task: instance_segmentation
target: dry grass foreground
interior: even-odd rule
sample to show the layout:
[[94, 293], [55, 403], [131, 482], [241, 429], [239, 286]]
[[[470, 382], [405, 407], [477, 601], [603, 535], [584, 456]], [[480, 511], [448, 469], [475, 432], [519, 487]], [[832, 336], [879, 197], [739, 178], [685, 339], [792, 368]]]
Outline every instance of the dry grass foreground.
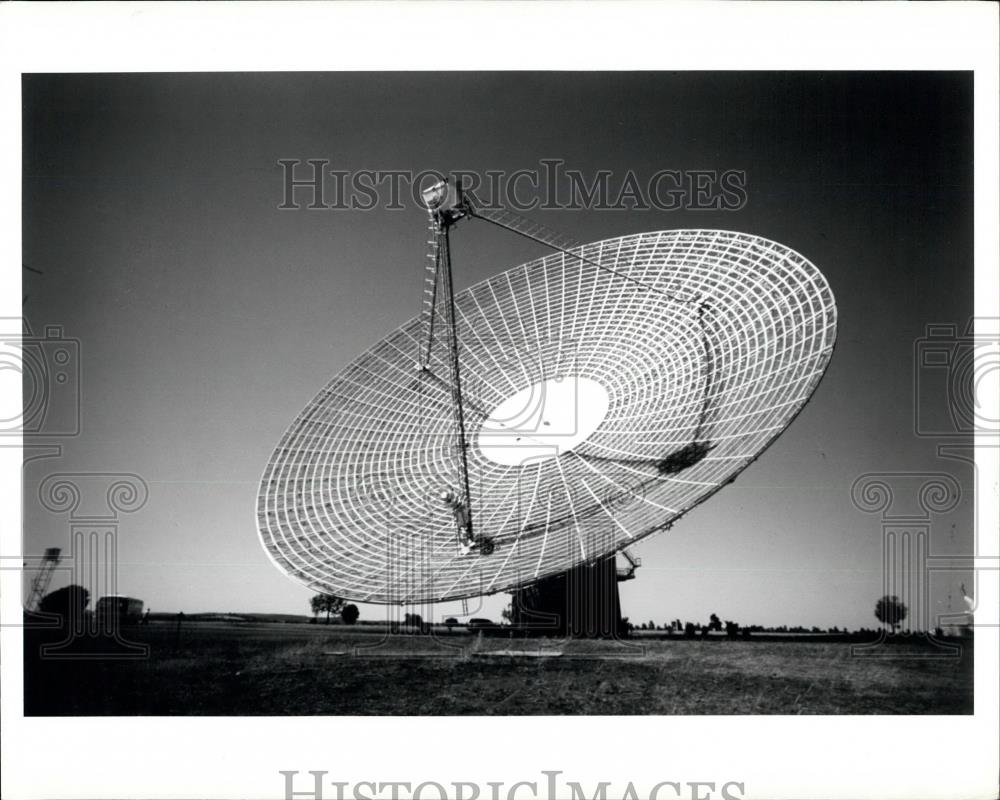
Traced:
[[866, 656], [853, 655], [849, 643], [721, 641], [563, 642], [544, 639], [508, 640], [455, 634], [436, 636], [383, 635], [369, 628], [295, 624], [240, 624], [185, 621], [179, 635], [174, 624], [162, 622], [124, 629], [125, 637], [151, 645], [148, 659], [38, 659], [39, 644], [60, 640], [55, 632], [27, 631], [25, 639], [25, 713], [29, 715], [621, 715], [758, 714], [967, 714], [973, 712], [973, 657], [971, 641], [963, 641], [961, 657], [945, 657], [925, 645], [886, 644]]

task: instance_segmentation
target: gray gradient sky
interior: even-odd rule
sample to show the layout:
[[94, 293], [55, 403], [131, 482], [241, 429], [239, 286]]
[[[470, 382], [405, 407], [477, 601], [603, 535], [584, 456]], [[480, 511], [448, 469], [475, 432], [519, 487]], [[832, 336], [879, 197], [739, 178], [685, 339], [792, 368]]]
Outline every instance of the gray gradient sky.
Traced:
[[[664, 228], [725, 228], [772, 238], [799, 251], [823, 270], [839, 302], [839, 340], [830, 368], [807, 408], [756, 464], [672, 529], [635, 547], [645, 562], [637, 580], [622, 585], [623, 610], [633, 621], [706, 620], [710, 612], [748, 624], [875, 626], [872, 610], [882, 587], [880, 522], [854, 508], [849, 491], [856, 476], [873, 471], [945, 471], [956, 476], [966, 494], [955, 512], [935, 519], [932, 548], [947, 553], [971, 552], [973, 479], [958, 462], [937, 459], [934, 441], [913, 436], [913, 346], [929, 322], [964, 325], [972, 310], [972, 79], [960, 73], [466, 73], [27, 76], [24, 81], [24, 262], [44, 275], [26, 274], [26, 315], [36, 333], [54, 324], [81, 341], [82, 434], [64, 441], [64, 456], [30, 463], [25, 470], [25, 551], [69, 544], [66, 521], [37, 503], [37, 484], [52, 471], [137, 472], [151, 487], [147, 506], [122, 521], [118, 590], [143, 598], [154, 611], [266, 611], [308, 613], [309, 590], [284, 577], [266, 558], [256, 534], [255, 494], [266, 459], [286, 426], [318, 389], [354, 356], [419, 311], [425, 232], [423, 211], [282, 210], [282, 159], [326, 158], [336, 170], [537, 170], [541, 158], [563, 158], [568, 168], [649, 177], [661, 169], [745, 170], [748, 202], [740, 211], [533, 211], [527, 215], [582, 241]], [[463, 223], [454, 236], [456, 283], [460, 289], [547, 251], [489, 226]], [[934, 608], [962, 610], [957, 575], [932, 585]], [[508, 597], [501, 594], [477, 612], [496, 617]], [[930, 394], [922, 400], [940, 414], [944, 397]]]

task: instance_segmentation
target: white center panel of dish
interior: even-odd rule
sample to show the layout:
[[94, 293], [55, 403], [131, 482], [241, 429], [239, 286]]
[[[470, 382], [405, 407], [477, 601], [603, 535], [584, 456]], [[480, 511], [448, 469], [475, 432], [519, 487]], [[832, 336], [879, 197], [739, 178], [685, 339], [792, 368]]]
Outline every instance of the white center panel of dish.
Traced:
[[608, 392], [603, 385], [592, 379], [571, 375], [559, 376], [535, 383], [513, 394], [494, 408], [478, 432], [476, 442], [483, 455], [492, 462], [507, 466], [534, 463], [556, 457], [572, 450], [590, 437], [605, 419], [610, 403]]

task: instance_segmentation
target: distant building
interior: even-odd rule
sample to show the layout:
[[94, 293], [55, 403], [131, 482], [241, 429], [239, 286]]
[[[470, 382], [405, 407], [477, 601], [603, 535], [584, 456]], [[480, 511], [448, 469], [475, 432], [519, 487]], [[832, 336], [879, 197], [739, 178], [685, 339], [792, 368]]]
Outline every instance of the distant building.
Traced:
[[98, 599], [95, 608], [95, 613], [99, 619], [110, 621], [114, 620], [120, 623], [131, 623], [138, 622], [143, 612], [144, 605], [143, 600], [121, 595], [107, 595]]

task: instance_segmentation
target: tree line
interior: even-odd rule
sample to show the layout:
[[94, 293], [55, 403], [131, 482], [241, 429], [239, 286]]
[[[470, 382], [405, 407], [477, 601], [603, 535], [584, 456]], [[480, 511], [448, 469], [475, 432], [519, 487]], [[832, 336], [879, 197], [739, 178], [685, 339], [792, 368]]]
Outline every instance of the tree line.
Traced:
[[[731, 620], [721, 620], [717, 614], [711, 613], [708, 623], [683, 622], [678, 618], [665, 623], [657, 624], [652, 620], [638, 624], [628, 623], [629, 630], [650, 631], [658, 631], [670, 634], [680, 634], [687, 638], [705, 637], [714, 632], [725, 632], [729, 637], [744, 636], [754, 633], [797, 634], [826, 634], [841, 635], [855, 633], [867, 634], [875, 632], [865, 628], [853, 631], [835, 626], [827, 628], [783, 625], [779, 626], [743, 625]], [[873, 615], [882, 623], [890, 628], [893, 635], [897, 634], [899, 628], [908, 615], [908, 607], [896, 595], [885, 595], [877, 600]]]

